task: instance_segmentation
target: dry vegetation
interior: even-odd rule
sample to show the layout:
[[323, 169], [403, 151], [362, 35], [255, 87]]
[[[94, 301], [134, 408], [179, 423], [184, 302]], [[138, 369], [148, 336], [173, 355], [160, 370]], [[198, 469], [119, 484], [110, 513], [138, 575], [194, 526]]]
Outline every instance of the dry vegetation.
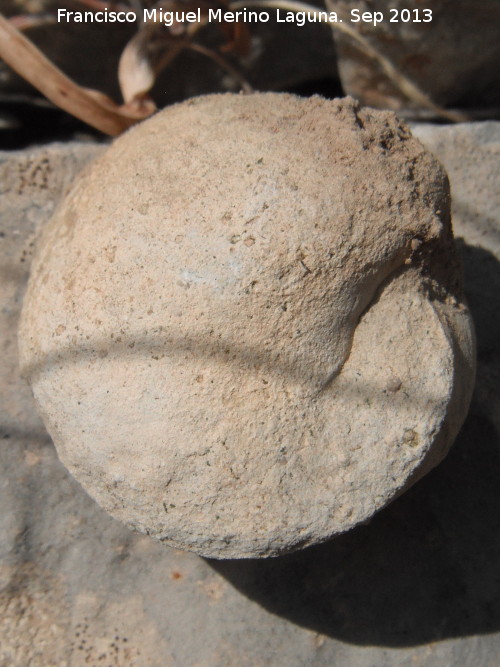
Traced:
[[[290, 0], [238, 0], [231, 2], [224, 0], [205, 0], [190, 2], [167, 0], [150, 6], [170, 11], [192, 11], [201, 8], [201, 21], [189, 24], [176, 22], [171, 26], [150, 22], [140, 23], [137, 32], [122, 51], [117, 74], [124, 103], [119, 104], [101, 92], [78, 85], [47, 59], [39, 49], [22, 34], [23, 29], [38, 21], [54, 21], [53, 17], [16, 16], [8, 19], [0, 15], [0, 58], [41, 92], [53, 103], [93, 127], [108, 135], [116, 136], [132, 125], [154, 113], [156, 106], [150, 92], [159, 74], [185, 49], [193, 50], [211, 59], [220, 67], [224, 68], [238, 82], [242, 92], [252, 92], [252, 87], [225, 57], [229, 51], [238, 56], [245, 55], [250, 47], [251, 37], [245, 24], [222, 21], [218, 26], [224, 39], [218, 50], [203, 45], [201, 29], [206, 24], [209, 8], [222, 9], [222, 15], [248, 7], [275, 8], [296, 12], [305, 11], [320, 11], [321, 8]], [[392, 62], [382, 55], [356, 31], [345, 22], [329, 24], [335, 29], [349, 35], [368, 57], [376, 61], [387, 76], [407, 98], [419, 106], [451, 121], [463, 121], [468, 119], [461, 113], [441, 108], [399, 71]], [[129, 11], [131, 6], [97, 0], [83, 0], [86, 10], [99, 10]]]

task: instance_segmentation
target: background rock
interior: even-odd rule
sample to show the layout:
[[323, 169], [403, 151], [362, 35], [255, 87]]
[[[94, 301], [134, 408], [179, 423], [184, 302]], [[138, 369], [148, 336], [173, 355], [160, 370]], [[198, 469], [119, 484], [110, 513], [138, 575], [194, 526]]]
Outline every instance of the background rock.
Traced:
[[[349, 18], [351, 9], [355, 8], [361, 11], [382, 11], [385, 19], [375, 27], [370, 23], [350, 23], [352, 27], [383, 55], [391, 61], [399, 71], [416, 84], [437, 103], [446, 106], [480, 108], [498, 106], [500, 102], [500, 41], [498, 37], [498, 26], [500, 22], [500, 4], [495, 0], [485, 0], [479, 3], [472, 0], [437, 0], [427, 3], [415, 0], [327, 0], [327, 6]], [[363, 103], [377, 107], [397, 109], [414, 106], [393, 85], [375, 62], [363, 54], [352, 39], [334, 29], [335, 42], [337, 46], [340, 76], [345, 93], [352, 95]], [[390, 22], [390, 8], [417, 10], [422, 13], [424, 8], [432, 8], [433, 22]]]
[[208, 561], [169, 549], [133, 534], [103, 513], [61, 466], [34, 410], [28, 389], [16, 371], [16, 325], [35, 231], [46, 221], [70, 176], [96, 149], [74, 145], [0, 155], [2, 205], [0, 226], [2, 379], [0, 462], [0, 666], [100, 664], [128, 665], [289, 666], [342, 664], [347, 667], [424, 666], [496, 667], [500, 650], [500, 599], [498, 595], [498, 564], [500, 560], [500, 409], [500, 320], [499, 203], [494, 186], [500, 175], [500, 123], [414, 128], [448, 168], [455, 197], [455, 222], [465, 268], [469, 301], [477, 324], [479, 361], [477, 387], [469, 417], [449, 457], [434, 471], [370, 522], [333, 542], [286, 557], [263, 562]]

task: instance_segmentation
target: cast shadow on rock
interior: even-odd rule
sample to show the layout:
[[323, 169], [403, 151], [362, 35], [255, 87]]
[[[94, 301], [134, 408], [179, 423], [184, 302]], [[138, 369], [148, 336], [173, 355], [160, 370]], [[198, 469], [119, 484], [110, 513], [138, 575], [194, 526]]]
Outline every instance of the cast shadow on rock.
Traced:
[[444, 639], [499, 631], [500, 627], [500, 458], [498, 419], [494, 422], [500, 392], [500, 304], [500, 264], [490, 252], [461, 243], [460, 248], [463, 258], [469, 303], [476, 323], [478, 342], [478, 370], [477, 385], [469, 415], [455, 444], [446, 460], [413, 488], [364, 525], [327, 543], [279, 558], [264, 560], [208, 560], [211, 566], [239, 590], [271, 612], [324, 635], [360, 645], [411, 646]]

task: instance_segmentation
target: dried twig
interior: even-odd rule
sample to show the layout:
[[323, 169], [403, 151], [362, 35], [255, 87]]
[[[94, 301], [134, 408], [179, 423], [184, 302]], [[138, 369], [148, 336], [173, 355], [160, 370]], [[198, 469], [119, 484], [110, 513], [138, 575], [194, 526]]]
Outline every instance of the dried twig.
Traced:
[[4, 17], [0, 14], [0, 57], [13, 69], [46, 96], [53, 103], [83, 121], [101, 131], [112, 136], [116, 136], [138, 121], [150, 115], [157, 108], [148, 100], [142, 100], [136, 104], [132, 104], [119, 106], [107, 96], [97, 91], [80, 87], [65, 75], [54, 65]]
[[23, 14], [9, 17], [8, 22], [18, 30], [21, 31], [48, 25], [52, 25], [56, 23], [55, 15], [47, 14]]
[[216, 52], [197, 43], [191, 43], [188, 48], [201, 54], [211, 59], [224, 69], [234, 78], [241, 88], [243, 92], [248, 93], [253, 92], [253, 88], [249, 82], [245, 79], [241, 73], [240, 73], [221, 56]]

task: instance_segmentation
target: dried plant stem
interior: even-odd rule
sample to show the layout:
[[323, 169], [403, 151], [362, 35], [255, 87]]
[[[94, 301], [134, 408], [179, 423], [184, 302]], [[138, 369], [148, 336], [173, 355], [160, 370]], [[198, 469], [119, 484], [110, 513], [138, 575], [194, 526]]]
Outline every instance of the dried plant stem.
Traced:
[[100, 92], [80, 87], [65, 75], [54, 65], [4, 17], [0, 14], [0, 57], [19, 74], [46, 96], [53, 103], [86, 123], [111, 136], [116, 136], [138, 121], [150, 115], [156, 109], [149, 103], [134, 106], [119, 106], [108, 97]]
[[10, 25], [14, 26], [17, 30], [21, 31], [42, 26], [51, 25], [55, 24], [56, 20], [54, 16], [49, 14], [29, 15], [31, 14], [23, 14], [21, 15], [11, 16], [8, 20]]
[[[432, 111], [438, 116], [454, 122], [464, 122], [468, 120], [467, 115], [457, 111], [445, 109], [435, 103], [417, 86], [407, 78], [395, 67], [393, 63], [376, 49], [358, 32], [344, 22], [340, 23], [333, 23], [323, 20], [319, 17], [321, 22], [326, 23], [334, 29], [347, 35], [355, 41], [359, 47], [367, 56], [376, 61], [393, 84], [409, 99], [423, 107]], [[292, 0], [236, 0], [229, 5], [231, 10], [240, 10], [249, 6], [280, 9], [295, 12], [314, 12], [319, 14], [323, 9], [305, 3]]]
[[211, 59], [228, 72], [238, 83], [244, 93], [250, 93], [254, 91], [251, 85], [235, 68], [216, 52], [197, 43], [192, 43], [188, 45], [190, 49], [203, 55]]

